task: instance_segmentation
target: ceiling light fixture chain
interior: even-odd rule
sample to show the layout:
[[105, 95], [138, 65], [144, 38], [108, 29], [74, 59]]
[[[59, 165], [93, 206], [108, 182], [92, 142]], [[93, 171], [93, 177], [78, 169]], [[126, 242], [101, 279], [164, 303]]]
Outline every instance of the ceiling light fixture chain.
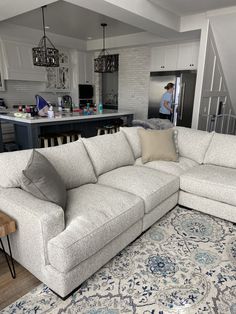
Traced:
[[[51, 41], [46, 35], [45, 19], [44, 10], [46, 7], [46, 5], [41, 7], [42, 11], [42, 16], [43, 36], [39, 42], [38, 47], [32, 48], [33, 58], [33, 63], [35, 66], [52, 67], [59, 67], [59, 51], [55, 47]], [[51, 47], [47, 46], [47, 40], [50, 45]]]

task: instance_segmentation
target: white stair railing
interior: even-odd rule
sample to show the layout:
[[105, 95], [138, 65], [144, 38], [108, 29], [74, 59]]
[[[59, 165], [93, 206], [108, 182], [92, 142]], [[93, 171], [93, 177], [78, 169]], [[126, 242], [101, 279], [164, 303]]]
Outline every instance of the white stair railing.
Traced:
[[211, 132], [214, 131], [218, 133], [229, 134], [236, 135], [236, 115], [232, 114], [230, 112], [226, 114], [214, 115], [202, 115], [202, 117], [207, 117], [206, 130], [207, 131]]

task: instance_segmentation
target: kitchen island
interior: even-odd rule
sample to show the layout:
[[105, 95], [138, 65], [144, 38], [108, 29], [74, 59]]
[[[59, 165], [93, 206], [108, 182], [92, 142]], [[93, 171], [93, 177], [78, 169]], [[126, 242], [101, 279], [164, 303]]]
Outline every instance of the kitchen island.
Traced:
[[[125, 112], [117, 112], [113, 113], [107, 113], [87, 115], [82, 115], [78, 113], [67, 113], [59, 114], [58, 112], [54, 118], [42, 117], [29, 117], [25, 118], [21, 117], [16, 117], [14, 113], [0, 114], [0, 123], [3, 121], [8, 122], [14, 125], [15, 133], [15, 140], [18, 145], [19, 149], [25, 149], [38, 148], [40, 144], [39, 137], [49, 134], [58, 134], [66, 132], [75, 131], [79, 133], [84, 137], [96, 136], [97, 132], [97, 128], [114, 123], [116, 120], [120, 119], [124, 120], [126, 125], [130, 126], [133, 119], [133, 113]], [[0, 141], [2, 137], [2, 132], [0, 127]], [[4, 151], [2, 145], [0, 147], [0, 151]]]

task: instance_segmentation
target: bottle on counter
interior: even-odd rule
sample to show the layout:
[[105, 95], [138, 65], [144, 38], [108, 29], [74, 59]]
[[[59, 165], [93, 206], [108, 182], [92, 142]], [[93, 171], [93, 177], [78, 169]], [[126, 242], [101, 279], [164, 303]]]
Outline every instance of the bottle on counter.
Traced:
[[48, 118], [54, 118], [54, 114], [53, 107], [51, 104], [48, 111]]
[[103, 113], [103, 105], [101, 102], [98, 107], [98, 113], [101, 114]]

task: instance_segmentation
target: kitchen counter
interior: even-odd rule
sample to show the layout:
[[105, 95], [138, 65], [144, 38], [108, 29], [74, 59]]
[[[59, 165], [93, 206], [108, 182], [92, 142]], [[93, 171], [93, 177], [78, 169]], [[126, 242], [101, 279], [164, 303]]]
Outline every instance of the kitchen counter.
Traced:
[[[35, 148], [39, 147], [39, 136], [48, 134], [53, 133], [57, 133], [57, 134], [69, 131], [77, 131], [82, 134], [83, 137], [88, 137], [96, 135], [97, 131], [96, 132], [97, 127], [103, 126], [108, 124], [112, 124], [112, 121], [116, 120], [121, 118], [126, 120], [126, 125], [131, 125], [133, 118], [133, 113], [127, 112], [109, 112], [109, 113], [86, 115], [84, 115], [77, 113], [67, 113], [59, 114], [58, 112], [54, 118], [42, 117], [26, 117], [28, 118], [18, 117], [14, 116], [14, 113], [0, 114], [0, 122], [3, 121], [8, 122], [14, 125], [16, 142], [20, 149], [24, 149]], [[0, 129], [0, 142], [1, 140], [1, 127]], [[3, 147], [0, 147], [1, 152]]]

